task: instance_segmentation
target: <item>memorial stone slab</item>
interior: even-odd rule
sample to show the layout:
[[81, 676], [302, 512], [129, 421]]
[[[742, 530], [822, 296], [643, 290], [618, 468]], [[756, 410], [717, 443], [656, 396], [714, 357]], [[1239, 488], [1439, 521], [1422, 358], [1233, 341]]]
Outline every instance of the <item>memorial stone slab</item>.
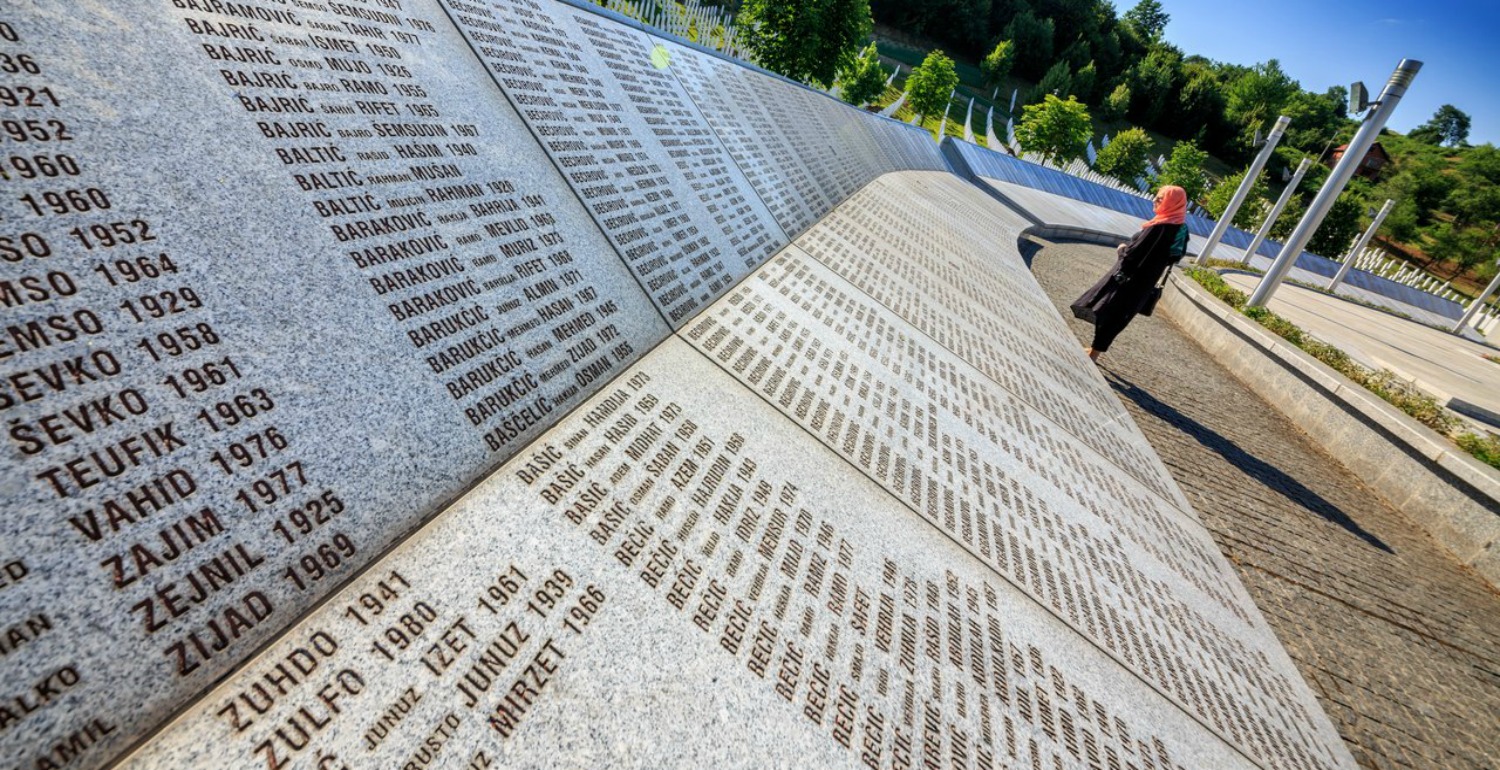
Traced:
[[1098, 766], [1251, 768], [1256, 766], [1009, 586], [684, 344], [665, 342], [625, 376], [298, 626], [235, 679], [213, 692], [122, 766], [293, 766], [358, 767], [914, 767]]
[[[1125, 457], [1090, 445], [1082, 423], [1047, 419], [926, 336], [919, 334], [792, 247], [699, 317], [682, 335], [709, 357], [973, 554], [1221, 735], [1269, 762], [1313, 767], [1337, 757], [1317, 740], [1315, 703], [1200, 523], [1163, 485], [1174, 486], [1168, 477], [1134, 476]], [[1285, 666], [1274, 672], [1258, 664], [1279, 655]], [[1065, 339], [1059, 320], [1051, 313], [1052, 337]]]
[[[1187, 550], [1202, 533], [1184, 512], [1160, 511], [1163, 521], [1101, 522], [1059, 500], [1046, 469], [967, 452], [985, 438], [954, 424], [919, 377], [891, 387], [856, 370], [917, 371], [964, 366], [938, 346], [919, 352], [920, 363], [865, 359], [857, 334], [894, 328], [908, 337], [879, 349], [910, 352], [917, 331], [806, 256], [790, 248], [709, 309], [676, 340], [663, 345], [316, 613], [125, 762], [126, 767], [203, 764], [210, 757], [237, 764], [289, 764], [310, 757], [338, 768], [448, 762], [469, 767], [728, 765], [1022, 767], [1350, 767], [1300, 680], [1237, 584], [1218, 597], [1174, 571], [1213, 578], [1224, 563], [1183, 564], [1181, 551], [1140, 555], [1121, 538], [1145, 530]], [[811, 367], [797, 373], [842, 400], [824, 412], [830, 424], [864, 400], [908, 456], [930, 456], [940, 498], [970, 475], [1016, 505], [1014, 512], [973, 506], [945, 516], [894, 489], [852, 453], [869, 441], [838, 444], [787, 409], [773, 385], [781, 373], [741, 354], [773, 337]], [[1017, 567], [980, 545], [958, 520], [1007, 540]], [[723, 326], [751, 339], [736, 352], [732, 334], [719, 347], [692, 339]], [[292, 659], [309, 671], [295, 686], [277, 687]], [[791, 309], [781, 313], [752, 289], [759, 281]], [[1004, 431], [1016, 442], [1041, 429], [1022, 426]], [[822, 344], [844, 333], [851, 355]], [[813, 294], [794, 291], [797, 282], [823, 282]], [[1055, 446], [1037, 456], [1068, 456]], [[1067, 462], [1090, 461], [1080, 449]]]
[[890, 120], [873, 120], [869, 114], [801, 86], [764, 76], [683, 46], [670, 44], [674, 71], [787, 233], [798, 234], [831, 208], [830, 201], [841, 201], [882, 173], [895, 170], [945, 170], [945, 164], [926, 134]]
[[[997, 230], [987, 230], [977, 224], [991, 218], [965, 206], [961, 198], [940, 199], [943, 189], [954, 189], [951, 176], [904, 176], [873, 183], [796, 242], [799, 248], [823, 262], [877, 301], [917, 326], [925, 334], [977, 367], [986, 375], [1054, 420], [1067, 420], [1072, 431], [1114, 457], [1116, 463], [1132, 474], [1145, 476], [1160, 494], [1177, 495], [1167, 472], [1137, 431], [1120, 428], [1125, 413], [1117, 400], [1091, 385], [1098, 379], [1093, 365], [1076, 355], [1076, 344], [1050, 333], [1054, 316], [1042, 295], [1032, 290], [1029, 272], [1021, 262], [983, 265], [982, 253], [955, 247], [954, 234], [966, 231], [969, 245], [1014, 241], [1026, 223], [1017, 217]], [[1038, 373], [1064, 387], [1047, 386], [1037, 379]]]
[[25, 73], [7, 79], [7, 93], [45, 93], [43, 106], [7, 115], [5, 336], [0, 346], [8, 440], [0, 490], [8, 514], [0, 525], [10, 577], [0, 598], [0, 625], [30, 629], [8, 641], [0, 744], [8, 767], [73, 741], [90, 766], [150, 728], [280, 630], [338, 582], [428, 517], [667, 334], [665, 324], [536, 145], [508, 140], [525, 130], [437, 7], [410, 4], [401, 13], [262, 9], [250, 20], [145, 2], [38, 5], [6, 14], [7, 54]]
[[8, 422], [0, 504], [0, 768], [197, 767], [333, 768], [555, 766], [1352, 767], [1347, 753], [1176, 487], [1013, 252], [1023, 220], [951, 174], [928, 134], [581, 6], [552, 0], [81, 0], [28, 0], [0, 11], [0, 179], [0, 408]]
[[820, 216], [791, 175], [796, 172], [805, 180], [805, 169], [800, 168], [793, 151], [767, 110], [765, 102], [779, 93], [795, 93], [796, 87], [778, 83], [769, 83], [738, 66], [680, 45], [668, 44], [674, 63], [673, 71], [710, 123], [784, 231], [791, 236], [799, 234]]
[[[555, 4], [544, 6], [532, 0], [474, 0], [444, 3], [519, 114], [665, 316], [677, 324], [783, 245], [786, 239], [724, 158], [715, 158], [720, 184], [707, 188], [679, 143], [685, 140], [710, 141], [710, 131], [669, 76], [652, 73], [651, 45], [644, 33], [610, 24], [592, 15]], [[707, 158], [719, 155], [709, 143]]]

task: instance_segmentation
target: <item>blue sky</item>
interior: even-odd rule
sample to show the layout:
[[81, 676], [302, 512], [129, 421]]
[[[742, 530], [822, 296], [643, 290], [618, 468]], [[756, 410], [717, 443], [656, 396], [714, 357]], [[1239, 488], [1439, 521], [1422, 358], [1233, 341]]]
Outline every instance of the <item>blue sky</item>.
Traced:
[[[1320, 92], [1329, 87], [1362, 80], [1374, 100], [1402, 57], [1421, 60], [1423, 67], [1387, 125], [1403, 133], [1424, 122], [1443, 104], [1452, 104], [1472, 117], [1469, 142], [1500, 144], [1500, 0], [1258, 0], [1232, 3], [1221, 0], [1158, 0], [1171, 17], [1164, 37], [1186, 53], [1246, 66], [1274, 58], [1306, 90]], [[1135, 5], [1135, 0], [1114, 0], [1121, 15]]]

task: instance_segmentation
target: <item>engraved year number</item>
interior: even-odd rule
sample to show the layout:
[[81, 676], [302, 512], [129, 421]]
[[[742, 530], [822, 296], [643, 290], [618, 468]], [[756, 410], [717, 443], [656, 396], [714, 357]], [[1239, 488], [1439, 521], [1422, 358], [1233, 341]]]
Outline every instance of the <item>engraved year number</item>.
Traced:
[[183, 313], [203, 307], [203, 302], [191, 287], [181, 287], [174, 290], [168, 290], [141, 296], [137, 298], [124, 300], [120, 305], [137, 323], [141, 323], [175, 314]]
[[21, 120], [7, 119], [0, 122], [0, 127], [10, 140], [18, 143], [41, 142], [57, 142], [72, 141], [74, 137], [70, 128], [61, 121], [53, 119], [46, 120], [34, 119]]
[[512, 599], [516, 598], [527, 580], [527, 576], [516, 565], [511, 565], [508, 570], [502, 573], [489, 585], [485, 589], [484, 594], [479, 597], [478, 602], [480, 607], [488, 610], [493, 614], [499, 614], [499, 608], [509, 603]]
[[249, 391], [215, 403], [210, 407], [202, 409], [195, 416], [215, 433], [251, 420], [274, 409], [276, 405], [266, 390], [258, 387]]
[[20, 197], [21, 201], [29, 206], [33, 213], [39, 216], [61, 215], [111, 209], [112, 205], [106, 193], [102, 190], [90, 187], [79, 190], [47, 191], [37, 195], [28, 194]]
[[320, 495], [289, 511], [273, 525], [273, 529], [289, 543], [295, 542], [299, 537], [307, 535], [329, 523], [346, 509], [346, 505], [333, 490], [325, 490]]
[[0, 86], [0, 106], [19, 108], [53, 107], [60, 106], [60, 102], [49, 87], [35, 88], [24, 86]]
[[167, 377], [163, 383], [173, 389], [180, 398], [189, 398], [191, 394], [201, 393], [240, 378], [242, 374], [231, 357], [226, 357], [217, 361], [189, 368]]
[[219, 344], [222, 339], [208, 323], [200, 323], [193, 326], [184, 326], [141, 339], [136, 346], [149, 354], [153, 361], [159, 362], [167, 358], [174, 358], [207, 346]]
[[398, 571], [392, 570], [387, 578], [379, 581], [369, 590], [361, 594], [356, 601], [358, 606], [348, 605], [344, 614], [363, 625], [369, 625], [369, 620], [366, 619], [365, 614], [378, 617], [387, 609], [389, 603], [400, 597], [402, 591], [411, 587], [410, 583]]
[[358, 551], [353, 540], [345, 534], [335, 533], [330, 539], [298, 558], [295, 563], [283, 572], [282, 576], [300, 590], [306, 590], [311, 584], [332, 577], [334, 572]]
[[150, 223], [137, 219], [126, 222], [115, 222], [91, 225], [85, 228], [73, 228], [68, 233], [74, 237], [88, 250], [108, 248], [158, 240], [152, 233]]
[[115, 286], [158, 278], [166, 274], [175, 274], [179, 269], [167, 254], [163, 253], [153, 257], [144, 256], [133, 259], [118, 259], [111, 262], [95, 263], [93, 270], [103, 276], [111, 286]]

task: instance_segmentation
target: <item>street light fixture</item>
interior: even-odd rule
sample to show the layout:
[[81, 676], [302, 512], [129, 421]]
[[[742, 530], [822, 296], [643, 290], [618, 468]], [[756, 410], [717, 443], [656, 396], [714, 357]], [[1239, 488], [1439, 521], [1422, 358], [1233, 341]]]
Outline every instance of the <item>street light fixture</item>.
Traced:
[[1422, 62], [1404, 58], [1396, 68], [1383, 90], [1374, 110], [1364, 121], [1307, 211], [1285, 244], [1270, 268], [1247, 301], [1248, 306], [1265, 306], [1288, 273], [1352, 177], [1422, 66]]

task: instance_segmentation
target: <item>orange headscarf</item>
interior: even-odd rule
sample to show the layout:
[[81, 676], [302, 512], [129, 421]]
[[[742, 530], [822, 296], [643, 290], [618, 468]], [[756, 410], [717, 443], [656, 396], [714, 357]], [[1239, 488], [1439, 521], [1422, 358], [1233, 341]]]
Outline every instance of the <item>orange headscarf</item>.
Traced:
[[1173, 185], [1165, 185], [1159, 189], [1154, 205], [1155, 217], [1142, 223], [1141, 228], [1145, 229], [1158, 224], [1184, 224], [1187, 210], [1187, 200], [1184, 188]]

